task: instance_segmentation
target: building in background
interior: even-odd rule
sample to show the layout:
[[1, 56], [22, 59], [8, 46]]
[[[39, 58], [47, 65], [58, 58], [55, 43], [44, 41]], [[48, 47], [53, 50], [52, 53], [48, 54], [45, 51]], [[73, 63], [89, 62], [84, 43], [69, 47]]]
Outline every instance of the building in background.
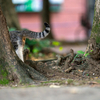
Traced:
[[[51, 20], [53, 32], [54, 38], [58, 40], [65, 41], [72, 41], [70, 42], [77, 41], [81, 41], [86, 40], [87, 36], [86, 37], [86, 32], [85, 28], [81, 25], [80, 20], [81, 16], [86, 13], [86, 0], [49, 0], [51, 4], [50, 10], [52, 11], [51, 16]], [[15, 5], [16, 5], [16, 9], [18, 13], [19, 20], [22, 28], [26, 28], [30, 30], [37, 31], [41, 31], [41, 22], [40, 13], [39, 13], [42, 9], [42, 0], [12, 0]], [[77, 31], [78, 27], [80, 29], [81, 29], [77, 34]]]

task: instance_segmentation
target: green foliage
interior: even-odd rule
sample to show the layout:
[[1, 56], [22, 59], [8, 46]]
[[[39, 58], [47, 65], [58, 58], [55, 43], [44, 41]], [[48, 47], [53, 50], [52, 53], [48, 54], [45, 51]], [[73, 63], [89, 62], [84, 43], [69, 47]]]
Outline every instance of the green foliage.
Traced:
[[31, 49], [29, 50], [33, 53], [37, 53], [41, 51], [42, 49], [43, 51], [43, 47], [44, 48], [52, 46], [50, 45], [50, 41], [48, 40], [37, 40], [33, 39], [33, 40], [26, 39], [26, 46], [25, 47], [29, 49], [30, 47]]
[[73, 63], [76, 58], [77, 57], [81, 54], [82, 54], [83, 56], [84, 52], [80, 50], [81, 51], [77, 51], [77, 53], [74, 58]]
[[63, 49], [63, 47], [61, 45], [59, 48], [59, 51], [62, 51]]
[[26, 43], [27, 47], [36, 45], [37, 43], [37, 41], [36, 40], [32, 40], [26, 39]]
[[31, 46], [44, 48], [45, 47], [50, 47], [50, 43], [49, 40], [37, 40], [33, 39], [33, 40], [26, 39], [26, 43], [27, 47], [30, 47]]
[[80, 50], [81, 51], [77, 51], [78, 54], [84, 54], [84, 52]]
[[[77, 51], [77, 56], [80, 54], [84, 55], [83, 54], [86, 52], [84, 52], [80, 50], [81, 51]], [[86, 58], [89, 54], [90, 53], [86, 53], [85, 55]], [[89, 51], [92, 52], [94, 50]]]
[[41, 51], [41, 48], [39, 47], [35, 47], [32, 51], [33, 53], [37, 53]]
[[86, 53], [85, 56], [86, 57], [90, 54], [88, 53]]
[[[79, 55], [84, 55], [85, 56], [86, 58], [89, 54], [90, 53], [86, 53], [85, 55], [83, 54], [86, 52], [84, 52], [80, 50], [76, 52], [78, 53], [76, 54], [73, 61], [72, 62], [74, 62], [74, 61], [78, 56], [79, 58]], [[94, 50], [89, 51], [92, 52]]]
[[26, 48], [30, 50], [29, 58], [30, 56], [31, 58], [33, 52], [34, 56], [35, 57], [42, 56], [43, 57], [44, 56], [41, 52], [44, 48], [51, 47], [51, 42], [48, 40], [37, 40], [33, 39], [33, 40], [26, 39], [26, 44], [24, 48], [25, 50]]
[[15, 31], [17, 29], [13, 27], [7, 30], [11, 31]]
[[[37, 40], [33, 39], [33, 40], [26, 39], [26, 44], [24, 48], [25, 50], [26, 48], [30, 50], [30, 53], [29, 57], [33, 56], [31, 55], [34, 54], [34, 57], [38, 57], [41, 56], [41, 57], [45, 56], [42, 51], [44, 48], [52, 47], [56, 46], [60, 46], [58, 49], [60, 50], [58, 51], [62, 51], [63, 49], [63, 47], [59, 45], [61, 45], [61, 43], [57, 41], [52, 41], [48, 39], [42, 40]], [[54, 53], [54, 55], [55, 55], [55, 54]]]
[[57, 46], [61, 45], [61, 43], [57, 41], [53, 41], [52, 44], [53, 46]]

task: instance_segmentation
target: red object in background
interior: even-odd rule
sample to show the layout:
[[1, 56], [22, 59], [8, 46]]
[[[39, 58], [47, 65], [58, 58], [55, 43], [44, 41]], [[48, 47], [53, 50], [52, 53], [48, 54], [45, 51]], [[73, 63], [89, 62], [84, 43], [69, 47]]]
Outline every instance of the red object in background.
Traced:
[[[82, 41], [86, 39], [87, 38], [86, 35], [86, 31], [83, 26], [82, 26], [80, 22], [80, 17], [81, 19], [82, 14], [86, 12], [86, 0], [64, 0], [64, 4], [63, 2], [61, 11], [57, 12], [55, 12], [51, 13], [51, 20], [54, 38], [58, 40], [69, 41]], [[20, 23], [22, 28], [26, 28], [33, 31], [41, 31], [41, 21], [40, 14], [38, 13], [18, 13]], [[80, 31], [78, 35], [77, 34], [76, 32], [77, 28], [81, 28], [82, 30]]]

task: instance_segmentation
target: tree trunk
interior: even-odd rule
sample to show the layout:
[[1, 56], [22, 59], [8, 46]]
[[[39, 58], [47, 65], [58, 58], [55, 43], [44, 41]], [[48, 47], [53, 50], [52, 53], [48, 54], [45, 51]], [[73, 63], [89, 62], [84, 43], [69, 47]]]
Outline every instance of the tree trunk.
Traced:
[[28, 83], [33, 82], [33, 79], [42, 80], [46, 80], [46, 79], [43, 75], [39, 73], [35, 70], [21, 61], [15, 53], [13, 48], [12, 47], [8, 31], [6, 23], [6, 21], [1, 10], [1, 7], [0, 10], [0, 84], [6, 84], [10, 82], [8, 81], [13, 81], [19, 83]]
[[[44, 24], [43, 23], [46, 22], [49, 24], [49, 25], [51, 25], [50, 20], [50, 5], [49, 0], [43, 0], [43, 9], [41, 13], [42, 23], [42, 28], [43, 30], [44, 28]], [[52, 33], [52, 27], [50, 26], [51, 32], [50, 33], [48, 37], [51, 39], [53, 38]]]
[[18, 29], [16, 30], [20, 30], [21, 29], [19, 23], [16, 11], [15, 10], [14, 6], [12, 2], [12, 0], [0, 0], [0, 5], [4, 15], [7, 21], [7, 25], [9, 28], [13, 28], [11, 27]]
[[96, 42], [99, 43], [100, 43], [100, 0], [96, 0], [95, 3], [95, 7], [94, 18], [93, 22], [92, 33], [90, 38], [95, 38]]
[[[89, 47], [93, 45], [96, 46], [96, 43], [100, 43], [100, 33], [99, 35], [100, 29], [100, 7], [99, 9], [100, 4], [100, 0], [95, 0], [95, 7], [94, 16], [92, 29], [91, 33], [90, 40], [88, 40], [88, 45], [84, 54], [85, 56], [87, 52], [88, 54], [90, 52], [90, 48], [92, 47]], [[96, 42], [95, 43], [95, 41], [96, 41]]]

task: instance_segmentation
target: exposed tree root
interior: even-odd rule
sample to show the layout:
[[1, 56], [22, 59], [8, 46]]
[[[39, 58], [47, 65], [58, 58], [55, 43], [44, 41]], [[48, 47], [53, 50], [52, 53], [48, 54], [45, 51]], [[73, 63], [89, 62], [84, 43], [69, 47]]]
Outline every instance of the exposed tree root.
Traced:
[[24, 62], [21, 62], [19, 63], [23, 64], [21, 68], [25, 71], [23, 72], [26, 73], [31, 79], [36, 80], [47, 80], [47, 78], [43, 75], [37, 71], [33, 68], [25, 64], [22, 63]]

